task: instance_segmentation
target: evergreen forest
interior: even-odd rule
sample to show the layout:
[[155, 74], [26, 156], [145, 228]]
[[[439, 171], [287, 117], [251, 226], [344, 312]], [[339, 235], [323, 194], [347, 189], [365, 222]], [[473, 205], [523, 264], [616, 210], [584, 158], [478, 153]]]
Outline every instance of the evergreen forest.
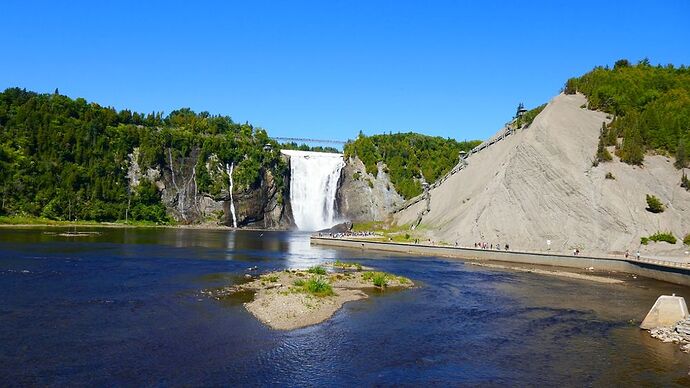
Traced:
[[58, 94], [41, 94], [11, 87], [0, 94], [0, 215], [39, 217], [57, 220], [82, 220], [105, 221], [130, 220], [165, 224], [171, 221], [166, 214], [158, 188], [151, 182], [145, 180], [131, 191], [127, 175], [131, 155], [138, 155], [138, 164], [143, 168], [169, 169], [195, 152], [198, 156], [195, 172], [198, 190], [218, 196], [224, 187], [214, 183], [207, 168], [209, 158], [213, 155], [222, 163], [235, 163], [234, 180], [240, 191], [260, 184], [262, 169], [273, 170], [279, 185], [284, 185], [282, 178], [287, 167], [280, 157], [278, 144], [267, 136], [265, 131], [248, 124], [235, 123], [230, 117], [195, 112], [187, 108], [176, 110], [165, 116], [155, 112], [147, 114], [101, 106], [80, 98], [74, 99]]
[[344, 148], [344, 154], [346, 158], [356, 156], [365, 164], [366, 172], [376, 176], [378, 172], [377, 162], [385, 163], [385, 170], [398, 193], [407, 199], [411, 198], [422, 193], [422, 182], [432, 183], [447, 173], [458, 163], [460, 150], [466, 152], [479, 145], [482, 141], [467, 141], [459, 142], [454, 139], [428, 136], [415, 133], [402, 133], [367, 136], [360, 132], [357, 139], [346, 144]]
[[608, 159], [601, 147], [615, 146], [617, 155], [626, 163], [637, 165], [643, 164], [645, 153], [650, 152], [676, 157], [676, 167], [681, 168], [688, 165], [687, 153], [690, 148], [690, 68], [684, 66], [676, 67], [670, 64], [653, 66], [646, 58], [634, 64], [624, 58], [615, 62], [613, 68], [605, 67], [597, 67], [580, 77], [568, 79], [563, 92], [570, 94], [580, 92], [587, 96], [589, 109], [605, 111], [613, 115], [613, 121], [602, 129], [600, 145], [597, 154], [600, 162]]

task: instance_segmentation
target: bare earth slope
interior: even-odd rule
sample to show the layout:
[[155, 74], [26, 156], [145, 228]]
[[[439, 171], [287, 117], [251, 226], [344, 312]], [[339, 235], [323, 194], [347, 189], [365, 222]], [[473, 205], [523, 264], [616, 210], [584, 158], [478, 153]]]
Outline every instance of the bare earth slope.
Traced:
[[[433, 240], [470, 246], [479, 241], [511, 245], [511, 249], [545, 251], [549, 239], [551, 252], [568, 252], [576, 248], [588, 254], [601, 254], [622, 252], [628, 249], [632, 252], [640, 247], [640, 237], [650, 235], [658, 231], [672, 231], [679, 240], [690, 231], [690, 193], [679, 186], [681, 173], [672, 166], [673, 160], [662, 156], [647, 156], [643, 167], [635, 167], [622, 163], [614, 156], [613, 162], [592, 166], [602, 122], [609, 121], [606, 114], [579, 108], [587, 101], [583, 95], [560, 95], [554, 98], [530, 126], [469, 157], [468, 166], [431, 191], [431, 211], [423, 217], [421, 226]], [[655, 243], [640, 248], [641, 252], [683, 257], [685, 248], [680, 240], [677, 244]], [[668, 209], [663, 213], [655, 214], [645, 211], [647, 193], [658, 196]], [[412, 223], [424, 206], [422, 202], [397, 214], [396, 219], [399, 224]], [[616, 179], [605, 179], [606, 172], [611, 172]]]

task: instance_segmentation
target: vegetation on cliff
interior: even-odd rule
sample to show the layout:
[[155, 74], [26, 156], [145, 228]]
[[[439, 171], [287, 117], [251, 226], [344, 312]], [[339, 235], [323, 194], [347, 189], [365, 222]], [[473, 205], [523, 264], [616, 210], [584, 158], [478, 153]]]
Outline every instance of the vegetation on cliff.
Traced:
[[468, 151], [482, 142], [478, 141], [467, 141], [459, 142], [453, 139], [429, 136], [413, 133], [403, 133], [368, 136], [360, 133], [357, 139], [346, 144], [344, 148], [344, 154], [346, 158], [356, 156], [364, 163], [367, 172], [376, 176], [378, 173], [377, 162], [383, 162], [396, 191], [406, 199], [416, 196], [422, 192], [422, 182], [433, 182], [448, 172], [458, 163], [459, 151]]
[[[40, 216], [55, 220], [73, 219], [103, 221], [124, 220], [127, 212], [130, 219], [164, 223], [169, 220], [161, 203], [159, 190], [153, 183], [145, 180], [131, 191], [127, 174], [134, 148], [138, 148], [138, 163], [142, 169], [150, 168], [169, 169], [171, 163], [199, 152], [195, 173], [199, 191], [218, 195], [219, 187], [214, 187], [207, 166], [212, 154], [219, 163], [235, 163], [234, 180], [239, 190], [260, 184], [262, 169], [272, 170], [279, 186], [283, 185], [281, 172], [287, 167], [280, 157], [278, 144], [268, 138], [264, 130], [233, 122], [230, 117], [212, 115], [207, 112], [196, 113], [188, 108], [177, 110], [164, 117], [161, 113], [146, 114], [100, 106], [81, 98], [73, 99], [57, 94], [40, 94], [13, 87], [0, 93], [0, 215]], [[266, 143], [273, 146], [265, 149]]]
[[645, 150], [676, 156], [676, 167], [681, 168], [688, 165], [686, 151], [690, 146], [690, 69], [684, 66], [676, 67], [672, 65], [660, 66], [652, 66], [646, 58], [633, 65], [627, 60], [623, 59], [616, 62], [613, 68], [605, 67], [597, 67], [580, 77], [568, 79], [563, 92], [570, 94], [577, 92], [585, 94], [588, 98], [588, 108], [607, 112], [614, 115], [614, 119], [602, 134], [602, 146], [616, 146], [616, 152], [624, 162], [638, 165], [643, 163]]
[[520, 128], [524, 126], [528, 127], [533, 121], [540, 112], [545, 108], [547, 104], [543, 104], [528, 111], [522, 115], [517, 118], [515, 123], [518, 128]]
[[334, 147], [326, 146], [310, 146], [304, 143], [300, 144], [293, 142], [288, 142], [284, 143], [281, 143], [280, 146], [281, 149], [292, 150], [307, 151], [316, 152], [337, 153], [341, 153], [341, 151]]

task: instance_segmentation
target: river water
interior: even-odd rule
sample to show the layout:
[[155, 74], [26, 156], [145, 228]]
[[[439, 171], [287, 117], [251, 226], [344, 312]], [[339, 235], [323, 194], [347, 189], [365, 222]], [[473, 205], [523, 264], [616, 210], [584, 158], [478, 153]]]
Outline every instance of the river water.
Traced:
[[[688, 288], [639, 278], [624, 285], [609, 285], [471, 266], [457, 260], [310, 247], [307, 234], [283, 232], [258, 232], [179, 229], [83, 229], [101, 233], [84, 237], [64, 237], [54, 234], [61, 229], [0, 229], [0, 386], [55, 385], [83, 386], [124, 385], [190, 386], [226, 385], [333, 386], [419, 384], [460, 385], [689, 385], [690, 358], [675, 345], [659, 343], [636, 326], [659, 294], [675, 292], [688, 297]], [[261, 271], [303, 267], [334, 259], [351, 260], [408, 277], [422, 284], [418, 289], [372, 295], [369, 299], [347, 304], [331, 319], [319, 325], [287, 332], [270, 330], [247, 313], [239, 300], [218, 301], [203, 295], [199, 291], [235, 283], [254, 265]]]

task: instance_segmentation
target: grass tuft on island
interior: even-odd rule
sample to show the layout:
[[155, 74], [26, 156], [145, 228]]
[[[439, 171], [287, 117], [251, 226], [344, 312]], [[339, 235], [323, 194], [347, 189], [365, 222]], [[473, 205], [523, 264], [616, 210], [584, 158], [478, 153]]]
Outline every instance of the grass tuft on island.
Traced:
[[328, 273], [323, 266], [315, 266], [305, 270], [287, 270], [267, 273], [246, 283], [203, 292], [219, 300], [230, 297], [234, 294], [250, 291], [254, 293], [254, 300], [244, 303], [245, 308], [262, 322], [272, 328], [280, 330], [290, 330], [320, 323], [330, 318], [344, 303], [369, 297], [363, 290], [395, 290], [415, 287], [410, 279], [392, 274], [378, 271], [366, 271], [352, 270], [362, 266], [357, 263], [339, 263], [343, 266], [332, 265], [334, 269], [339, 268], [341, 270]]
[[335, 268], [337, 268], [349, 270], [353, 270], [362, 271], [363, 267], [360, 263], [354, 262], [343, 262], [339, 260], [337, 260], [331, 265]]
[[293, 282], [296, 291], [305, 292], [315, 296], [322, 297], [331, 296], [335, 295], [335, 294], [331, 285], [328, 281], [322, 277], [317, 277], [315, 276], [308, 280], [298, 279]]

